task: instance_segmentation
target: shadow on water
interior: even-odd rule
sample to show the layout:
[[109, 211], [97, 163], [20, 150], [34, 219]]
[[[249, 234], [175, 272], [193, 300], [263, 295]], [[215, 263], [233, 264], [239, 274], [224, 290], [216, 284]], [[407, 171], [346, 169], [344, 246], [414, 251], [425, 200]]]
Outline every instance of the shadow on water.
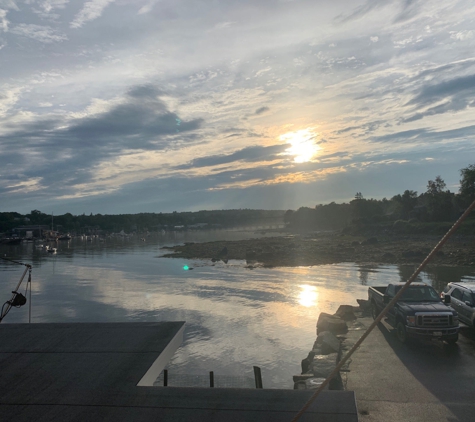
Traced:
[[401, 344], [397, 339], [395, 331], [385, 323], [381, 323], [377, 326], [389, 345], [400, 360], [417, 380], [433, 395], [455, 415], [458, 421], [466, 421], [473, 420], [473, 408], [467, 408], [473, 405], [473, 398], [475, 394], [475, 385], [472, 381], [475, 377], [475, 330], [465, 326], [461, 327], [458, 344], [450, 345], [440, 341], [432, 341], [422, 342], [414, 340], [407, 344]]

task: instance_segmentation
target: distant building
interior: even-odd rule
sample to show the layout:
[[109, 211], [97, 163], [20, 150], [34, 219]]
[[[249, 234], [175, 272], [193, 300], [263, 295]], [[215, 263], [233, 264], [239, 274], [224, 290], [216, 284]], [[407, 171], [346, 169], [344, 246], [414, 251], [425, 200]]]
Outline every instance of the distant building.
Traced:
[[50, 227], [47, 225], [29, 225], [25, 226], [21, 226], [17, 228], [12, 229], [12, 232], [20, 237], [31, 238], [35, 237], [38, 238], [42, 238], [45, 232], [49, 231]]

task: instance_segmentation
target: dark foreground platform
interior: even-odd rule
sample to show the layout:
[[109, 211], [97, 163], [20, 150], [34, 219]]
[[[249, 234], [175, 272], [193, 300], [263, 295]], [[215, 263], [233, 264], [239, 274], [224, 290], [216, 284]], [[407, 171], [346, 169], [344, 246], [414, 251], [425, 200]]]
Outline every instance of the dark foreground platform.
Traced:
[[[164, 322], [159, 323], [59, 324], [4, 324], [0, 326], [0, 421], [227, 421], [290, 421], [311, 395], [312, 391], [288, 390], [149, 387], [181, 341], [184, 322]], [[327, 392], [322, 393], [300, 420], [304, 421], [337, 422], [353, 422], [358, 420], [353, 392]]]

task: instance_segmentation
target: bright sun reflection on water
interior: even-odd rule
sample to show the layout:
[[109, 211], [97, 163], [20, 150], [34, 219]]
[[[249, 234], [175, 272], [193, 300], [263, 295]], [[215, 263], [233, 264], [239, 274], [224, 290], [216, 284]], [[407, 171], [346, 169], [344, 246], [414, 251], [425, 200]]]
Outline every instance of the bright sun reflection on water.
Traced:
[[301, 290], [299, 294], [299, 297], [298, 302], [303, 306], [307, 307], [311, 307], [315, 305], [318, 297], [318, 293], [316, 287], [308, 285], [300, 285]]
[[290, 155], [294, 155], [294, 161], [298, 163], [302, 163], [310, 161], [317, 153], [321, 148], [315, 141], [317, 134], [312, 128], [305, 129], [293, 132], [289, 132], [280, 136], [279, 139], [292, 145], [286, 150], [286, 154]]

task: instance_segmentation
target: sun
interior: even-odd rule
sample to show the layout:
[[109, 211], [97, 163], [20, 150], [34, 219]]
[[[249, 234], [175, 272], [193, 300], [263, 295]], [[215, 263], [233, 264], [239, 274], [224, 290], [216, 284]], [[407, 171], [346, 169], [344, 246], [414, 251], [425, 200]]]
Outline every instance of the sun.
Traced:
[[279, 139], [290, 144], [290, 148], [286, 149], [285, 154], [294, 156], [294, 162], [301, 163], [310, 161], [318, 152], [321, 148], [315, 141], [317, 134], [312, 128], [308, 128], [293, 132], [289, 132], [280, 136]]

